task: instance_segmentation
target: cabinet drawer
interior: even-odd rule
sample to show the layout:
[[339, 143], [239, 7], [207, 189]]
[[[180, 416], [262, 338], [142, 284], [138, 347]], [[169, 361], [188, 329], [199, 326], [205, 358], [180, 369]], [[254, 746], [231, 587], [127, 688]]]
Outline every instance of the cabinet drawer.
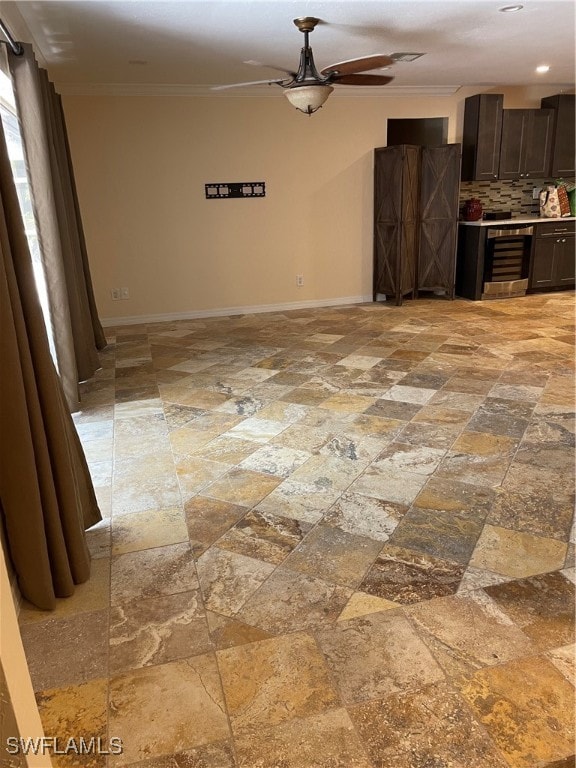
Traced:
[[548, 223], [539, 223], [535, 225], [534, 230], [535, 237], [540, 238], [557, 237], [569, 235], [574, 235], [576, 231], [576, 221], [563, 221], [560, 219], [556, 221]]

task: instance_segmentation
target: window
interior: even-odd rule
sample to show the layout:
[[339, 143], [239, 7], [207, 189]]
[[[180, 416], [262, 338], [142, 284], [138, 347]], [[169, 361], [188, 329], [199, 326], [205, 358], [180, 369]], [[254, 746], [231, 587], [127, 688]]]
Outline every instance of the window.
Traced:
[[0, 116], [4, 130], [9, 158], [25, 229], [31, 253], [37, 291], [43, 314], [53, 361], [58, 369], [51, 323], [45, 273], [41, 257], [30, 187], [27, 175], [24, 151], [17, 114], [14, 94], [10, 77], [0, 70]]

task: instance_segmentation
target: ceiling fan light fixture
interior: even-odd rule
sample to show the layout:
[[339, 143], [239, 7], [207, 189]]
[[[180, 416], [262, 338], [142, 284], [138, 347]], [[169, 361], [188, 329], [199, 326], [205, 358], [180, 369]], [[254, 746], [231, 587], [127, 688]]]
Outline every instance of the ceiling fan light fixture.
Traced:
[[317, 111], [326, 101], [334, 89], [331, 85], [304, 85], [300, 86], [290, 87], [285, 89], [284, 94], [290, 103], [298, 110], [306, 114], [310, 115]]

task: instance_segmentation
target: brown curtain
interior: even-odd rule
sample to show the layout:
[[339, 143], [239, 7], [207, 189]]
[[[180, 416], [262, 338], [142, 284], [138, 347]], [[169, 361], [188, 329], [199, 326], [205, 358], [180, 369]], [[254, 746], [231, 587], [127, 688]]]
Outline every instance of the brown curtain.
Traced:
[[31, 44], [22, 44], [24, 52], [20, 57], [9, 53], [8, 60], [12, 77], [25, 152], [38, 232], [40, 251], [44, 266], [58, 368], [70, 410], [77, 410], [79, 401], [78, 382], [90, 378], [100, 366], [97, 350], [106, 347], [106, 340], [97, 315], [92, 286], [61, 101], [45, 71], [38, 68]]
[[63, 388], [50, 354], [47, 335], [36, 289], [31, 257], [17, 198], [3, 132], [0, 124], [0, 492], [0, 510], [8, 551], [23, 596], [39, 608], [48, 609], [55, 608], [55, 598], [72, 595], [75, 584], [87, 581], [90, 571], [90, 561], [84, 530], [101, 519], [85, 458], [65, 398]]

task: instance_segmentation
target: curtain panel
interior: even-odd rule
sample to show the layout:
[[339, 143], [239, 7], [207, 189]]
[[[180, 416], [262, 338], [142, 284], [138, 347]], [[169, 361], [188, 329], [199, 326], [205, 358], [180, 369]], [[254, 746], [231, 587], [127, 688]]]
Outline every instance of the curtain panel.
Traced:
[[35, 212], [41, 256], [43, 260], [58, 369], [70, 410], [79, 410], [79, 383], [91, 377], [100, 366], [97, 350], [106, 347], [106, 340], [96, 310], [88, 261], [61, 100], [45, 70], [39, 68], [31, 45], [24, 43], [22, 56], [8, 55], [25, 153], [31, 191]]
[[50, 352], [43, 316], [36, 289], [31, 256], [25, 233], [2, 128], [0, 124], [0, 511], [6, 548], [17, 576], [20, 590], [24, 597], [39, 608], [54, 609], [57, 597], [71, 596], [75, 585], [89, 579], [90, 559], [84, 530], [97, 523], [101, 518], [85, 458]]

